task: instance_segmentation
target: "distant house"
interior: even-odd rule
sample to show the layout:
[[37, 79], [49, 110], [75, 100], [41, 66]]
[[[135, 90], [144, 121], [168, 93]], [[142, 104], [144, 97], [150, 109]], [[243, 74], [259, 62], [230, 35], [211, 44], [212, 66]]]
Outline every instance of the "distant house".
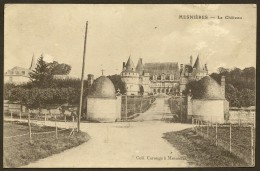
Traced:
[[32, 70], [36, 67], [36, 63], [34, 55], [33, 55], [30, 67], [29, 66], [29, 70], [28, 68], [24, 68], [22, 67], [16, 66], [4, 73], [4, 83], [10, 83], [19, 84], [26, 83], [30, 81], [29, 73], [33, 71]]
[[26, 83], [30, 81], [29, 74], [31, 71], [30, 69], [19, 67], [17, 66], [11, 69], [6, 72], [5, 71], [4, 78], [4, 83], [10, 83], [19, 84]]

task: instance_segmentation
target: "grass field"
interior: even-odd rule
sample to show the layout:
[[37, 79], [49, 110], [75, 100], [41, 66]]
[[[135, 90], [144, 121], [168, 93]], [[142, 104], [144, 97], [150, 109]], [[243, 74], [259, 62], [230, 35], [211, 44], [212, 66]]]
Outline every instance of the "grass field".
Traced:
[[[249, 127], [244, 127], [234, 126], [233, 124], [231, 131], [231, 142], [232, 152], [238, 156], [239, 157], [243, 159], [248, 163], [252, 162], [251, 161], [251, 128]], [[230, 128], [226, 126], [224, 127], [218, 126], [218, 144], [227, 150], [229, 150], [230, 144]], [[210, 136], [208, 138], [214, 145], [215, 141], [216, 131], [216, 127], [214, 126], [210, 127], [209, 125], [208, 131], [208, 135]], [[202, 131], [206, 136], [207, 132], [207, 128], [206, 127], [202, 127]], [[200, 128], [197, 129], [200, 130]]]
[[[192, 164], [193, 165], [199, 167], [237, 167], [242, 166], [247, 167], [251, 165], [246, 162], [246, 161], [236, 156], [220, 146], [215, 146], [210, 139], [205, 139], [198, 135], [191, 129], [185, 129], [185, 130], [174, 132], [165, 133], [163, 138], [164, 138], [170, 143], [178, 150], [184, 155], [186, 155], [188, 159]], [[237, 142], [241, 136], [240, 137], [238, 133]]]
[[[65, 150], [79, 145], [89, 140], [89, 136], [85, 133], [81, 132], [69, 137], [71, 129], [64, 130], [58, 132], [58, 139], [55, 138], [55, 132], [46, 134], [32, 135], [32, 140], [33, 140], [32, 144], [29, 143], [28, 125], [27, 123], [9, 122], [4, 122], [4, 137], [16, 136], [17, 135], [28, 134], [28, 135], [18, 137], [10, 138], [4, 138], [3, 153], [4, 153], [3, 158], [3, 166], [6, 168], [10, 168], [17, 167], [29, 164], [29, 163], [37, 160], [43, 158], [50, 156], [53, 154], [59, 153]], [[32, 125], [32, 133], [39, 133], [52, 131], [56, 129], [52, 127]]]

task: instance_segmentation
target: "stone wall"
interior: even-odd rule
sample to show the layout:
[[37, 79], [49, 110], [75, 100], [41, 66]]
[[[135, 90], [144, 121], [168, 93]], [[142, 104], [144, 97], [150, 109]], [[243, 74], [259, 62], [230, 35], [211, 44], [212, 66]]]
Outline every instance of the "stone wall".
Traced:
[[[117, 104], [122, 102], [121, 101], [121, 100], [114, 98], [116, 99], [108, 98], [88, 98], [87, 101], [87, 119], [90, 120], [102, 122], [114, 122], [118, 119], [120, 119], [119, 116], [121, 115], [121, 111], [120, 113], [121, 108], [122, 107]], [[120, 111], [119, 108], [119, 106], [120, 107]]]
[[188, 118], [194, 117], [201, 118], [206, 121], [210, 121], [214, 122], [223, 123], [225, 122], [224, 116], [225, 106], [225, 100], [205, 100], [193, 99], [191, 100], [192, 110], [192, 115], [188, 115]]

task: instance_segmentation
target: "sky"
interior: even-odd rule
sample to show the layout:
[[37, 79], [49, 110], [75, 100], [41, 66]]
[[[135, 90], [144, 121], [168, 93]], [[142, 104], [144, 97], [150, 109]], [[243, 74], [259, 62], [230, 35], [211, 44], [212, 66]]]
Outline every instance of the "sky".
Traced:
[[[119, 74], [122, 70], [122, 63], [127, 61], [128, 57], [131, 56], [136, 66], [139, 58], [143, 58], [143, 63], [156, 62], [168, 62], [189, 63], [189, 58], [192, 54], [194, 62], [198, 54], [202, 63], [206, 63], [210, 72], [216, 72], [218, 67], [224, 67], [231, 68], [235, 67], [242, 68], [248, 67], [256, 65], [256, 5], [251, 4], [221, 5], [196, 5], [188, 4], [184, 5], [180, 4], [148, 5], [117, 5], [78, 4], [7, 4], [5, 7], [4, 22], [4, 70], [6, 71], [16, 66], [29, 68], [33, 53], [37, 58], [43, 53], [47, 62], [53, 60], [71, 65], [72, 69], [70, 74], [79, 77], [81, 76], [85, 29], [86, 21], [88, 21], [88, 25], [86, 53], [85, 75], [90, 73], [97, 77], [101, 75], [101, 70], [104, 69], [104, 75]], [[179, 19], [179, 15], [207, 15], [209, 19]], [[217, 19], [218, 16], [225, 18], [225, 16], [242, 17], [242, 19]]]

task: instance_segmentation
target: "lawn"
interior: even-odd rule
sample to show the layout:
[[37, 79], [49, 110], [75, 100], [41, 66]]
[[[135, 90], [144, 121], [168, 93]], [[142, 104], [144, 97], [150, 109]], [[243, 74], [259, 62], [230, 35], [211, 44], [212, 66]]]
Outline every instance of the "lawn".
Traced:
[[188, 160], [192, 163], [193, 166], [198, 167], [237, 167], [242, 166], [247, 167], [251, 165], [247, 163], [246, 162], [246, 161], [240, 158], [235, 155], [230, 153], [225, 149], [220, 146], [215, 146], [211, 139], [205, 139], [198, 135], [191, 129], [186, 129], [181, 131], [175, 132], [171, 132], [165, 133], [163, 137], [185, 156], [187, 156]]
[[[17, 135], [27, 134], [27, 135], [11, 138], [4, 138], [3, 151], [4, 155], [3, 156], [3, 166], [6, 168], [11, 168], [18, 167], [29, 164], [29, 163], [52, 155], [74, 147], [79, 145], [89, 140], [89, 135], [83, 132], [76, 133], [71, 136], [69, 136], [71, 129], [64, 130], [58, 132], [58, 139], [55, 138], [55, 132], [46, 134], [32, 135], [32, 140], [33, 140], [32, 144], [29, 142], [28, 125], [27, 123], [9, 122], [4, 122], [4, 137], [16, 136]], [[55, 128], [51, 127], [44, 126], [32, 125], [32, 132], [35, 133], [46, 132], [51, 131], [55, 131]]]

